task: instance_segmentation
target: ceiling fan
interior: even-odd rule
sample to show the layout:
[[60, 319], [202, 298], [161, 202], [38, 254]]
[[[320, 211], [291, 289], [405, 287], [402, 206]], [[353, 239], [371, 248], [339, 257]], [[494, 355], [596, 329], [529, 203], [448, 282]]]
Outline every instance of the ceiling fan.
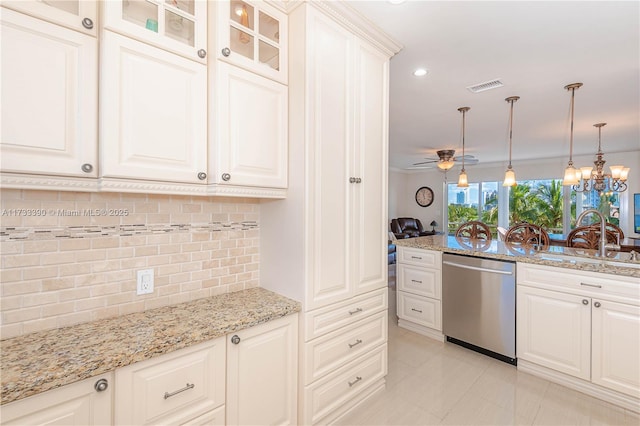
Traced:
[[[457, 163], [461, 163], [463, 159], [463, 156], [455, 157], [455, 150], [438, 150], [436, 153], [439, 158], [426, 158], [427, 161], [420, 162], [418, 163], [414, 163], [413, 166], [418, 166], [429, 167], [424, 165], [430, 164], [434, 164], [440, 169], [445, 171], [450, 169]], [[477, 164], [479, 160], [472, 155], [465, 155], [464, 160], [465, 164]]]

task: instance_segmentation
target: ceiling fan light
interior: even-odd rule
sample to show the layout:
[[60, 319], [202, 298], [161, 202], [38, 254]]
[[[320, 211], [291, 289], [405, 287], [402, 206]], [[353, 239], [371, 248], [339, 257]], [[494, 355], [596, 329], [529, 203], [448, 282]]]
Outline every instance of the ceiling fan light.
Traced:
[[469, 186], [468, 182], [468, 178], [465, 170], [463, 168], [460, 173], [458, 182], [457, 186], [460, 187], [464, 188]]
[[503, 185], [505, 187], [511, 187], [516, 185], [515, 173], [513, 169], [510, 167], [506, 170]]
[[579, 183], [578, 175], [579, 171], [571, 164], [570, 164], [566, 167], [564, 175], [563, 182], [562, 181], [563, 186], [576, 185], [580, 184]]
[[450, 160], [443, 160], [438, 162], [437, 165], [438, 168], [445, 171], [451, 169], [454, 165], [454, 161]]

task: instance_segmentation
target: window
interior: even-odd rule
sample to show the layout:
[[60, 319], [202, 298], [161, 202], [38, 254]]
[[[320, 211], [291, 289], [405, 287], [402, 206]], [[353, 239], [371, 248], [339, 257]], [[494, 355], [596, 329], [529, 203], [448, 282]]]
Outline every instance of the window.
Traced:
[[[563, 187], [561, 179], [538, 179], [519, 182], [516, 186], [509, 188], [502, 187], [501, 182], [489, 182], [469, 183], [469, 188], [458, 188], [456, 183], [447, 183], [447, 213], [448, 233], [453, 235], [461, 224], [473, 220], [479, 220], [489, 225], [495, 237], [497, 225], [507, 228], [523, 221], [536, 224], [544, 228], [551, 234], [565, 235], [576, 226], [576, 218], [579, 213], [587, 209], [598, 209], [609, 222], [619, 226], [620, 202], [618, 194], [599, 194], [595, 191], [584, 193], [577, 193], [569, 187]], [[596, 215], [586, 217], [584, 225], [598, 220]], [[500, 200], [508, 199], [508, 206], [501, 205]]]

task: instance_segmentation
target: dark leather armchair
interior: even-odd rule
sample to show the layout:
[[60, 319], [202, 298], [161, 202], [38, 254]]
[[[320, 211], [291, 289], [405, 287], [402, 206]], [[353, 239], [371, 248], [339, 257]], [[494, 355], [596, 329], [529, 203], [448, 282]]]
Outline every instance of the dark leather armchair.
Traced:
[[419, 219], [411, 218], [398, 218], [396, 219], [392, 219], [391, 224], [391, 231], [393, 232], [397, 239], [402, 239], [430, 235], [434, 235], [434, 231], [425, 231]]

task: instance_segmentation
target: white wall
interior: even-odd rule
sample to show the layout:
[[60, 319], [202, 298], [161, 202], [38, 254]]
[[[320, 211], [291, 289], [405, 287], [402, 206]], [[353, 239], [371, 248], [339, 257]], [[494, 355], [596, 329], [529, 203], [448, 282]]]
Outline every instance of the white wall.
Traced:
[[[445, 180], [445, 174], [437, 169], [430, 169], [423, 171], [397, 171], [390, 172], [389, 186], [389, 197], [390, 203], [389, 218], [400, 217], [415, 217], [421, 220], [426, 227], [434, 219], [438, 224], [437, 230], [442, 231], [442, 226], [444, 214], [443, 195]], [[633, 233], [633, 193], [640, 193], [640, 150], [636, 151], [609, 154], [605, 153], [606, 166], [607, 172], [609, 165], [621, 164], [631, 168], [628, 182], [629, 188], [620, 196], [621, 202], [621, 220], [620, 225], [627, 237], [640, 237], [640, 234]], [[568, 159], [565, 157], [557, 159], [548, 159], [513, 163], [517, 181], [534, 179], [553, 178], [562, 178]], [[466, 166], [469, 182], [490, 181], [502, 181], [507, 164], [494, 164]], [[434, 201], [431, 206], [423, 208], [417, 205], [414, 198], [415, 191], [422, 186], [429, 186], [434, 192]], [[574, 167], [593, 165], [595, 155], [574, 157]], [[446, 174], [448, 183], [457, 182], [460, 167], [455, 167]], [[397, 175], [405, 175], [404, 179]], [[394, 205], [390, 206], [392, 198]]]

